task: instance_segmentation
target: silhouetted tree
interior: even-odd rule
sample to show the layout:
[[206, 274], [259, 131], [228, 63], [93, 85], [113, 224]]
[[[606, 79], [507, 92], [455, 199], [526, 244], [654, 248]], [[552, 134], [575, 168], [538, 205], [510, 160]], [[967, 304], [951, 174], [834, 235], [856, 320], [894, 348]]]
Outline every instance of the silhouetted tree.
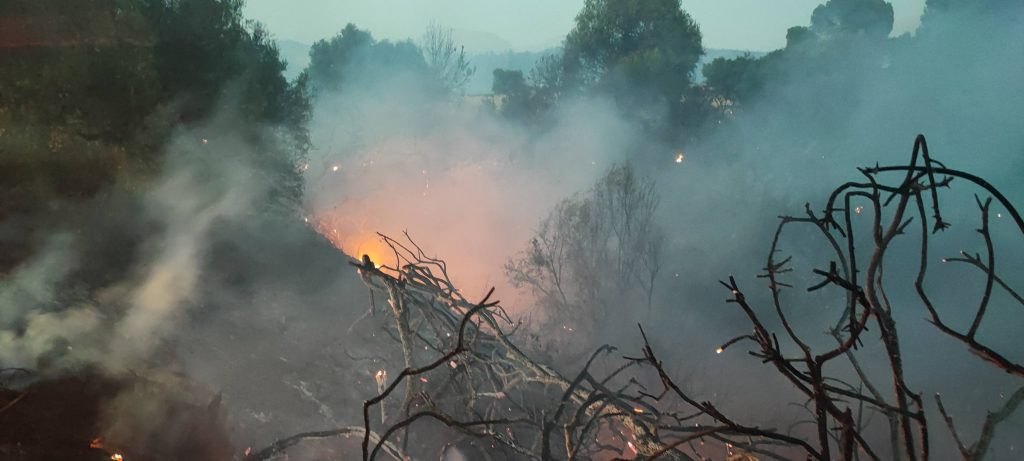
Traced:
[[376, 41], [369, 32], [358, 29], [354, 24], [348, 24], [340, 33], [330, 39], [317, 41], [310, 49], [310, 63], [308, 69], [311, 82], [316, 89], [322, 91], [338, 90], [354, 80], [373, 81], [393, 76], [408, 75], [427, 86], [431, 77], [427, 63], [419, 48], [410, 41], [405, 41], [393, 43], [389, 41]]
[[665, 122], [678, 122], [683, 114], [682, 100], [691, 84], [696, 64], [703, 54], [702, 37], [696, 22], [681, 8], [678, 0], [587, 0], [576, 19], [576, 25], [566, 38], [562, 60], [564, 84], [570, 89], [591, 89], [606, 92], [614, 96], [622, 107], [652, 127]]

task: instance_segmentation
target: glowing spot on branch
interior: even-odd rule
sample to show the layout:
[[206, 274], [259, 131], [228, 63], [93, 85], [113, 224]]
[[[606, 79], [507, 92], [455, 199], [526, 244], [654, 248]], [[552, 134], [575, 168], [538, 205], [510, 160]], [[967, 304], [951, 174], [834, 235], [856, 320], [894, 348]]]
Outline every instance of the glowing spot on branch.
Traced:
[[717, 353], [715, 354], [721, 354], [724, 350], [724, 348], [722, 347], [718, 347], [715, 352]]

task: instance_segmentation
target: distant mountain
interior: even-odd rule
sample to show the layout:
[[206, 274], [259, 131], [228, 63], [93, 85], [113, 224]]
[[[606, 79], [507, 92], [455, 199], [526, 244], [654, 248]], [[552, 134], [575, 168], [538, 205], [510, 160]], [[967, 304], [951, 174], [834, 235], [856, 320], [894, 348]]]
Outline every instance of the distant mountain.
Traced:
[[[509, 42], [493, 33], [475, 30], [459, 29], [452, 29], [452, 38], [455, 44], [463, 46], [467, 54], [478, 54], [498, 51], [511, 50], [513, 47]], [[419, 40], [414, 38], [414, 42]]]
[[310, 45], [300, 42], [292, 40], [277, 40], [276, 43], [282, 59], [288, 64], [284, 74], [287, 79], [291, 80], [298, 76], [308, 65], [310, 61], [309, 55]]

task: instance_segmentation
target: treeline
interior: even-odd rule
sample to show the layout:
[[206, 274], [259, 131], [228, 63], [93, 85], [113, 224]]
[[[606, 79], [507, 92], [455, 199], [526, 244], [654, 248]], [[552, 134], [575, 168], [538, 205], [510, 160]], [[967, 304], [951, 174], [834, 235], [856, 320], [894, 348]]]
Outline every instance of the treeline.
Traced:
[[[56, 198], [90, 197], [124, 175], [145, 175], [156, 170], [171, 134], [182, 128], [210, 126], [217, 132], [203, 136], [212, 151], [219, 139], [240, 138], [251, 144], [247, 160], [267, 172], [276, 203], [295, 209], [302, 201], [302, 170], [310, 144], [308, 129], [313, 95], [393, 78], [432, 95], [459, 101], [475, 69], [449, 31], [433, 24], [418, 41], [376, 41], [370, 33], [349, 23], [337, 35], [312, 45], [309, 67], [292, 82], [282, 76], [285, 65], [267, 30], [242, 16], [243, 0], [10, 0], [0, 5], [0, 191], [0, 216]], [[892, 37], [893, 7], [885, 0], [830, 0], [811, 12], [810, 26], [789, 28], [786, 47], [759, 57], [717, 58], [703, 68], [705, 82], [695, 82], [695, 71], [704, 52], [700, 28], [677, 0], [586, 0], [559, 52], [540, 59], [531, 71], [495, 69], [490, 106], [496, 113], [534, 128], [545, 127], [561, 103], [572, 98], [596, 96], [612, 99], [624, 115], [646, 129], [648, 139], [683, 147], [708, 136], [767, 95], [780, 92], [795, 79], [814, 78], [818, 93], [802, 97], [842, 105], [865, 76], [864, 65], [884, 71], [920, 49], [914, 44], [934, 38], [985, 33], [945, 20], [954, 14], [996, 18], [1020, 4], [1012, 0], [929, 0], [917, 35]], [[818, 114], [811, 109], [807, 119], [820, 124], [836, 111]]]
[[[790, 90], [786, 85], [813, 80], [816, 93], [801, 95], [824, 107], [847, 104], [867, 74], [886, 72], [904, 77], [914, 65], [948, 59], [947, 69], [955, 68], [962, 52], [986, 52], [978, 46], [999, 47], [997, 43], [986, 43], [986, 21], [994, 22], [1020, 13], [1020, 3], [1012, 0], [928, 0], [917, 34], [891, 37], [894, 21], [892, 4], [883, 0], [830, 0], [811, 11], [810, 25], [788, 28], [786, 46], [761, 57], [746, 55], [730, 59], [718, 58], [703, 66], [704, 83], [694, 82], [694, 74], [703, 51], [700, 29], [676, 0], [588, 0], [565, 40], [561, 54], [540, 60], [531, 72], [495, 69], [493, 86], [499, 112], [514, 119], [542, 125], [546, 115], [565, 98], [582, 94], [610, 96], [629, 117], [642, 123], [658, 140], [683, 145], [705, 137], [768, 95]], [[944, 44], [960, 41], [964, 46], [954, 50]]]

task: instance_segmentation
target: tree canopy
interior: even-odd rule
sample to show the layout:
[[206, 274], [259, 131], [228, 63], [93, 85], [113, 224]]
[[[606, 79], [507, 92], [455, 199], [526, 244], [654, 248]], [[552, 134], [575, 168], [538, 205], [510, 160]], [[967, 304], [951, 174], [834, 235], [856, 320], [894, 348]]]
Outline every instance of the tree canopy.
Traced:
[[331, 91], [338, 90], [355, 81], [375, 81], [389, 76], [402, 75], [412, 75], [425, 86], [429, 84], [430, 77], [428, 65], [419, 48], [412, 41], [391, 42], [387, 40], [376, 41], [369, 32], [362, 30], [351, 23], [346, 26], [334, 37], [314, 43], [310, 50], [310, 62], [308, 70], [313, 87], [321, 91]]

